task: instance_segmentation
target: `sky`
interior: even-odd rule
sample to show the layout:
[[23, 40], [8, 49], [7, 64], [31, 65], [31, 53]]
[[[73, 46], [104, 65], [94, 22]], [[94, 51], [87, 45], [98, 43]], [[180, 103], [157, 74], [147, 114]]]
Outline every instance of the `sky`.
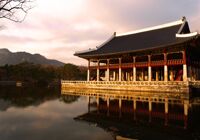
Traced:
[[0, 40], [1, 44], [0, 48], [7, 48], [13, 52], [21, 52], [25, 51], [33, 54], [38, 53], [50, 59], [55, 59], [67, 63], [72, 63], [78, 65], [86, 65], [87, 61], [81, 58], [79, 58], [73, 55], [76, 51], [86, 50], [100, 45], [105, 41], [112, 36], [114, 32], [122, 33], [157, 25], [178, 20], [185, 16], [190, 26], [191, 31], [196, 31], [200, 32], [200, 0], [36, 0], [34, 4], [34, 8], [30, 10], [25, 20], [21, 23], [16, 23], [1, 18], [0, 25], [5, 27], [0, 30]]

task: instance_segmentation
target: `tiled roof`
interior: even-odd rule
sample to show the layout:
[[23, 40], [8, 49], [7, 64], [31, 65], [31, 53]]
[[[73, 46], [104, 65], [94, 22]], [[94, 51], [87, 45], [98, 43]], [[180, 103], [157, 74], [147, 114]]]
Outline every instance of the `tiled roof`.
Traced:
[[[88, 57], [106, 55], [118, 53], [133, 52], [141, 50], [145, 50], [167, 45], [171, 44], [175, 44], [181, 40], [180, 37], [178, 40], [176, 36], [182, 34], [186, 34], [190, 33], [190, 28], [189, 30], [188, 22], [184, 19], [177, 21], [157, 26], [131, 32], [116, 35], [115, 33], [108, 41], [107, 41], [100, 46], [95, 49], [90, 50], [82, 52], [76, 52], [75, 55], [81, 57], [85, 58]], [[188, 39], [185, 38], [184, 37], [183, 41]]]

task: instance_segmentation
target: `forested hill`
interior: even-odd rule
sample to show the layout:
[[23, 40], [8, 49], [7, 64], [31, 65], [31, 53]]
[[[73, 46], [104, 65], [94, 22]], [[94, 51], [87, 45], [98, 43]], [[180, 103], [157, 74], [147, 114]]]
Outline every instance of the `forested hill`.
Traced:
[[7, 49], [0, 49], [0, 66], [7, 65], [5, 64], [11, 65], [15, 65], [23, 62], [27, 62], [37, 64], [45, 65], [62, 66], [65, 64], [61, 62], [60, 61], [48, 59], [43, 56], [39, 54], [32, 54], [25, 52], [17, 52], [15, 53], [11, 52]]
[[49, 65], [44, 65], [36, 64], [25, 62], [15, 65], [8, 65], [0, 66], [0, 81], [21, 81], [29, 85], [48, 85], [52, 83], [59, 83], [60, 85], [60, 81], [61, 79], [66, 80], [86, 80], [87, 74], [87, 67], [82, 66], [78, 66], [71, 64], [66, 64], [63, 66], [58, 66], [60, 67]]

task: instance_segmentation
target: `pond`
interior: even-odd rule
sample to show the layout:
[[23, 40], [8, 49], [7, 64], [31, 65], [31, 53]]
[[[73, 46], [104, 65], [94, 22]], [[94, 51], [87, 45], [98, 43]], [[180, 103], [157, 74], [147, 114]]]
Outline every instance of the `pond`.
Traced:
[[42, 140], [46, 139], [51, 140], [81, 140], [85, 139], [90, 140], [110, 140], [133, 139], [143, 140], [148, 139], [178, 140], [187, 139], [200, 139], [200, 97], [186, 95], [159, 93], [145, 93], [110, 91], [80, 90], [69, 90], [61, 91], [60, 88], [51, 88], [5, 87], [0, 89], [0, 140]]

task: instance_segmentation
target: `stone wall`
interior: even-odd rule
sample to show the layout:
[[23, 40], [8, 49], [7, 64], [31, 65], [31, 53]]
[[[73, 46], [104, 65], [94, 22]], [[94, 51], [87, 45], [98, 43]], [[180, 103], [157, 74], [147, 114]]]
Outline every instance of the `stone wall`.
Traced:
[[152, 82], [144, 81], [139, 81], [135, 82], [129, 81], [121, 81], [123, 82], [117, 81], [107, 81], [109, 82], [103, 81], [98, 81], [100, 82], [92, 81], [89, 82], [85, 81], [61, 81], [61, 85], [62, 89], [69, 89], [73, 88], [84, 89], [93, 89], [112, 90], [118, 90], [137, 91], [141, 91], [160, 92], [172, 92], [185, 93], [189, 93], [190, 89], [189, 82], [177, 81], [179, 82], [173, 81], [174, 82], [168, 81], [169, 82], [161, 81], [150, 81]]

